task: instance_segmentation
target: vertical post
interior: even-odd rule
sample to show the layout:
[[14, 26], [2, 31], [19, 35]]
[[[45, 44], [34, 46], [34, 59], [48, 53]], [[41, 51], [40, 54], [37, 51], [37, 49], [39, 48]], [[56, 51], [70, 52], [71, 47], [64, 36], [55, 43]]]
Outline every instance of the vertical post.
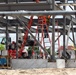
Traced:
[[8, 4], [8, 0], [6, 0], [7, 5]]
[[[38, 42], [39, 41], [40, 41], [39, 37], [40, 38], [39, 34], [40, 34], [38, 30]], [[39, 45], [38, 48], [39, 50]]]
[[52, 26], [53, 24], [52, 29], [52, 59], [55, 60], [55, 16], [53, 14], [53, 17]]
[[[74, 46], [76, 48], [76, 40], [74, 36], [74, 28], [72, 34], [73, 32], [73, 34]], [[75, 51], [75, 60], [76, 58], [76, 50]], [[76, 10], [76, 6], [74, 6], [74, 10]], [[74, 3], [76, 3], [76, 0], [73, 0]], [[76, 19], [76, 15], [75, 13], [75, 17]], [[76, 35], [76, 32], [75, 33]]]
[[18, 59], [18, 25], [16, 25], [16, 56]]
[[65, 3], [68, 3], [68, 0], [65, 0]]
[[[65, 41], [66, 29], [65, 30], [66, 24], [66, 18], [64, 14], [63, 16], [64, 23], [63, 28], [63, 54], [66, 55], [66, 50]], [[66, 8], [67, 7], [63, 6], [63, 9], [66, 10]], [[65, 0], [64, 1], [65, 3]]]
[[16, 3], [20, 2], [18, 1], [20, 0], [16, 0]]
[[[53, 16], [52, 20], [53, 18], [52, 25], [52, 59], [54, 62], [55, 58], [55, 15], [53, 15]], [[52, 8], [54, 11], [55, 7], [55, 0], [52, 0], [52, 5], [53, 3]]]
[[8, 34], [9, 36], [8, 31], [8, 16], [6, 16], [7, 23], [6, 26], [6, 50], [8, 50]]
[[[73, 3], [76, 3], [76, 0], [73, 0]], [[74, 6], [74, 10], [76, 10], [76, 6]], [[76, 19], [76, 15], [75, 13], [75, 17]]]
[[[73, 25], [73, 21], [72, 24], [72, 30], [73, 42], [75, 49], [76, 47], [76, 41], [74, 33]], [[75, 51], [75, 60], [76, 58], [76, 49]]]
[[65, 41], [66, 29], [65, 31], [66, 19], [64, 14], [63, 18], [64, 20], [63, 31], [63, 52], [65, 56], [66, 50]]

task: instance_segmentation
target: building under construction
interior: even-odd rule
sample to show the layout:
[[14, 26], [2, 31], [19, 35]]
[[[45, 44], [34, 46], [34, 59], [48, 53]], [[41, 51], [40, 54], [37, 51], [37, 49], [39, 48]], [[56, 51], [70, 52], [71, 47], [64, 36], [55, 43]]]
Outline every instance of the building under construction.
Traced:
[[[48, 64], [47, 67], [54, 67], [56, 66], [52, 63], [55, 62], [57, 58], [61, 58], [67, 60], [65, 61], [71, 60], [71, 57], [74, 61], [76, 58], [76, 54], [75, 50], [76, 44], [75, 36], [76, 26], [75, 27], [76, 23], [76, 1], [74, 0], [0, 0], [0, 34], [3, 34], [3, 32], [6, 36], [2, 39], [1, 44], [1, 56], [0, 60], [3, 61], [0, 63], [1, 67], [2, 68], [11, 67], [11, 63], [12, 65], [13, 63], [12, 68], [35, 68], [46, 67], [45, 64], [48, 63], [47, 61], [48, 61], [52, 64]], [[20, 66], [20, 63], [24, 64], [25, 63], [31, 62], [39, 64], [37, 65], [30, 66], [32, 65], [32, 63], [26, 64], [29, 65], [29, 64], [31, 65], [27, 67], [25, 66]], [[9, 37], [9, 33], [10, 35], [11, 33], [15, 33], [16, 35], [16, 41], [11, 41], [11, 37]], [[68, 46], [68, 42], [69, 40], [72, 42], [73, 46]], [[4, 51], [8, 52], [7, 53], [7, 54], [8, 55], [4, 54]], [[23, 51], [25, 50], [27, 46], [28, 48], [28, 50]], [[73, 67], [73, 66], [70, 66], [71, 62], [70, 63], [68, 67]], [[3, 46], [7, 47], [5, 48], [6, 50], [4, 50]], [[63, 37], [61, 42], [60, 37]], [[39, 66], [40, 64], [44, 64], [45, 65]], [[71, 36], [70, 37], [70, 32], [73, 35]], [[62, 42], [63, 46], [61, 48], [61, 44]], [[26, 58], [27, 62], [23, 60], [25, 60]], [[74, 66], [75, 68], [76, 67], [75, 63]], [[73, 50], [73, 54], [72, 56], [72, 52]], [[41, 60], [36, 60], [39, 59]], [[23, 33], [23, 37], [22, 35]], [[71, 51], [69, 51], [70, 49]], [[34, 60], [32, 60], [33, 58]], [[30, 18], [27, 18], [28, 17]], [[28, 51], [29, 50], [29, 53]], [[28, 60], [29, 59], [31, 60]], [[55, 66], [52, 66], [53, 65]]]

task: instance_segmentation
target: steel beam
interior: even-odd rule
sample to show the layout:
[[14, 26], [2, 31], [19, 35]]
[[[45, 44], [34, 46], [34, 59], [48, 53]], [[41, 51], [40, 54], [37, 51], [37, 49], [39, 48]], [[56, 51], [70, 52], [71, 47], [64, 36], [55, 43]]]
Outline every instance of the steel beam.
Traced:
[[[70, 15], [66, 15], [66, 18], [70, 20], [72, 20], [73, 23], [76, 23], [76, 19], [74, 18]], [[55, 4], [55, 8], [59, 10], [63, 10], [64, 11], [63, 9], [58, 6], [58, 4]], [[74, 11], [74, 10], [73, 9], [73, 11]]]
[[16, 2], [18, 3], [11, 3], [5, 4], [7, 3], [3, 3], [1, 4], [0, 2], [0, 11], [11, 11], [24, 10], [33, 10], [35, 11], [40, 10], [38, 11], [43, 10], [50, 10], [51, 9], [50, 4], [49, 4], [46, 2], [42, 2], [38, 3], [34, 2], [26, 2], [22, 3], [18, 2], [20, 3]]
[[74, 44], [74, 40], [70, 37], [69, 38]]
[[29, 16], [33, 15], [37, 16], [44, 15], [75, 15], [76, 14], [76, 10], [74, 11], [75, 10], [71, 11], [67, 11], [63, 10], [65, 11], [58, 10], [60, 11], [53, 10], [55, 11], [23, 11], [25, 12], [21, 11], [2, 11], [0, 12], [0, 16], [4, 15], [9, 16], [15, 16], [13, 17], [18, 16]]
[[60, 34], [56, 40], [55, 41], [55, 42], [59, 39], [62, 34]]

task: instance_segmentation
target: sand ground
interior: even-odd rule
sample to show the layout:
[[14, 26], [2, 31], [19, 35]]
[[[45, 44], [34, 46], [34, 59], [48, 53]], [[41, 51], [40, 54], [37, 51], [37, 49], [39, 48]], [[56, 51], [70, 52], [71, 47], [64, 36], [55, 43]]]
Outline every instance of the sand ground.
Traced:
[[76, 75], [76, 68], [69, 68], [59, 69], [55, 69], [46, 68], [42, 69], [34, 69], [20, 70], [0, 70], [0, 75]]

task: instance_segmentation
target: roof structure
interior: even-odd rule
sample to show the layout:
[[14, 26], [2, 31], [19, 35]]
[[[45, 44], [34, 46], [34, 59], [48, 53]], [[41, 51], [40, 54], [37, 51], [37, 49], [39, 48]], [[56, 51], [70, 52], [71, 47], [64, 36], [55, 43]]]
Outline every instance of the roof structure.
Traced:
[[[38, 3], [34, 2], [36, 1], [30, 0], [26, 0], [28, 1], [22, 0], [17, 0], [19, 1], [15, 0], [5, 0], [7, 1], [3, 0], [0, 0], [0, 11], [44, 11], [44, 10], [48, 11], [53, 10], [52, 7], [52, 2], [50, 3], [49, 4], [46, 0], [42, 0]], [[13, 31], [13, 28], [14, 28], [14, 30], [15, 30], [16, 27], [14, 27], [13, 26], [19, 25], [21, 28], [22, 27], [21, 29], [20, 27], [20, 30], [22, 33], [24, 28], [23, 27], [24, 26], [20, 26], [20, 24], [19, 23], [16, 18], [11, 20], [9, 18], [8, 21], [9, 27], [12, 26], [11, 29], [8, 31], [11, 33], [16, 32], [14, 31]], [[63, 3], [65, 2], [62, 3], [63, 0], [54, 0], [56, 1], [55, 6], [55, 10], [62, 10], [64, 9], [59, 6], [66, 6], [67, 5], [68, 6], [73, 5], [71, 6], [76, 6], [75, 3], [71, 2], [73, 3]], [[6, 29], [3, 30], [3, 28], [5, 28], [7, 24], [7, 20], [5, 19], [4, 18], [5, 15], [3, 13], [0, 19], [0, 23], [1, 31], [0, 30], [1, 34], [3, 31], [4, 33]], [[73, 22], [75, 26], [76, 22], [76, 21], [74, 17], [70, 16], [66, 16], [66, 22], [67, 20], [66, 25], [70, 25], [69, 24], [72, 17], [72, 22]], [[59, 22], [59, 26], [63, 26], [64, 21], [63, 18], [56, 18], [56, 22], [57, 20]], [[33, 26], [36, 26], [38, 22], [37, 19], [34, 19]], [[27, 21], [26, 25], [28, 23], [29, 19], [25, 17], [26, 18], [22, 18]], [[34, 32], [35, 31], [34, 27], [33, 30], [31, 27], [31, 31]], [[52, 25], [52, 18], [50, 21], [51, 24], [49, 25]], [[58, 30], [61, 31], [63, 31], [63, 29]], [[74, 1], [72, 0], [67, 0], [70, 1]], [[74, 27], [74, 31], [76, 31], [75, 29]], [[50, 32], [52, 31], [50, 30], [49, 30]]]

